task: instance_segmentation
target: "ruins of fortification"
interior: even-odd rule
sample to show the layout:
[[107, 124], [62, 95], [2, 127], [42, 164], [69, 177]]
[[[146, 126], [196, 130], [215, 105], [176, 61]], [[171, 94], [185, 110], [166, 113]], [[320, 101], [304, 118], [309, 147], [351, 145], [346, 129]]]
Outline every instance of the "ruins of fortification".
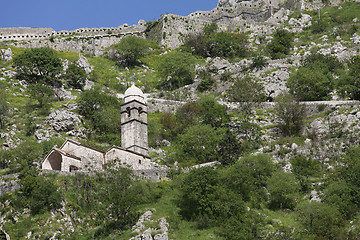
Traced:
[[129, 26], [126, 23], [118, 27], [88, 28], [81, 28], [71, 31], [59, 31], [57, 32], [50, 28], [6, 28], [0, 29], [0, 43], [10, 45], [27, 48], [50, 47], [57, 50], [91, 54], [97, 56], [101, 55], [109, 46], [118, 43], [124, 36], [133, 35], [141, 37], [151, 37], [152, 34], [157, 36], [154, 39], [160, 42], [163, 47], [175, 48], [182, 44], [185, 36], [193, 32], [201, 30], [204, 26], [215, 21], [221, 29], [226, 30], [236, 27], [238, 31], [246, 29], [246, 22], [259, 22], [269, 18], [275, 12], [279, 9], [284, 0], [262, 0], [250, 1], [228, 0], [219, 0], [218, 7], [209, 11], [197, 11], [186, 16], [168, 14], [153, 23], [146, 24], [144, 20], [140, 20], [137, 25]]

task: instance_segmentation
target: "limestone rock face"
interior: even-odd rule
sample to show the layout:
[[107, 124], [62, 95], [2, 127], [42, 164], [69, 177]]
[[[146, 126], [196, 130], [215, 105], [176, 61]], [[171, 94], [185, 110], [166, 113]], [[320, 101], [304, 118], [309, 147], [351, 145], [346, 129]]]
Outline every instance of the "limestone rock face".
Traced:
[[62, 86], [61, 88], [58, 88], [54, 89], [55, 93], [56, 96], [61, 99], [65, 101], [68, 101], [76, 99], [76, 96], [73, 96], [70, 91], [65, 90]]
[[[151, 219], [152, 213], [151, 211], [147, 211], [140, 217], [136, 225], [133, 226], [132, 229], [133, 232], [141, 232], [137, 235], [129, 240], [168, 240], [168, 233], [169, 225], [164, 217], [157, 220], [159, 227], [155, 228], [148, 228], [144, 231], [145, 227], [144, 223], [147, 222], [153, 222], [155, 221]], [[156, 231], [160, 232], [153, 237], [151, 233], [153, 232], [151, 231]]]
[[13, 54], [10, 48], [6, 49], [1, 49], [0, 52], [0, 59], [4, 61], [11, 61], [12, 59]]
[[80, 117], [74, 113], [66, 110], [58, 110], [48, 115], [47, 120], [49, 124], [54, 130], [58, 132], [63, 131], [70, 131], [76, 128], [74, 127], [78, 125], [81, 123]]
[[91, 73], [93, 70], [93, 66], [90, 65], [88, 61], [84, 56], [80, 55], [80, 57], [78, 61], [77, 62], [78, 66], [84, 69], [87, 74]]
[[354, 33], [352, 38], [350, 38], [353, 43], [356, 44], [360, 44], [360, 36], [355, 33]]
[[218, 5], [220, 7], [230, 7], [235, 5], [236, 3], [237, 5], [237, 0], [219, 0]]

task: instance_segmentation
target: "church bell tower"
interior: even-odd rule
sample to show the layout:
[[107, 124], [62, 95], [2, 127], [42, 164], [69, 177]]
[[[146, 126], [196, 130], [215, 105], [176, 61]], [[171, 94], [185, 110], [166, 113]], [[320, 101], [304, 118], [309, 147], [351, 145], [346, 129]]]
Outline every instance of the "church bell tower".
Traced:
[[148, 155], [148, 141], [147, 118], [147, 104], [146, 104], [143, 92], [133, 84], [132, 86], [125, 91], [124, 102], [121, 106], [121, 134], [122, 148], [144, 155]]

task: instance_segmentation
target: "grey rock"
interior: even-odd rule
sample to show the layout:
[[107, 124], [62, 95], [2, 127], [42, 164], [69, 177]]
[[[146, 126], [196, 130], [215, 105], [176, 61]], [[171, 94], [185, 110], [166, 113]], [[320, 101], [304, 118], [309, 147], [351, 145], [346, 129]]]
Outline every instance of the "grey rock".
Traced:
[[81, 123], [80, 116], [75, 114], [75, 113], [65, 110], [57, 110], [49, 115], [47, 118], [47, 121], [52, 128], [56, 131], [65, 131], [67, 132], [72, 130]]
[[9, 48], [7, 49], [0, 49], [0, 59], [4, 61], [11, 61], [12, 59], [13, 54], [11, 49]]
[[352, 43], [356, 44], [360, 44], [360, 36], [355, 33], [354, 33], [351, 39], [350, 37], [351, 42], [352, 40]]
[[85, 83], [83, 89], [86, 90], [91, 90], [94, 85], [94, 82], [91, 81], [87, 79], [86, 78]]
[[143, 230], [145, 227], [144, 222], [147, 221], [151, 221], [152, 212], [150, 211], [146, 211], [139, 219], [137, 223], [132, 227], [132, 231], [138, 231], [138, 232]]
[[17, 180], [9, 180], [3, 177], [4, 178], [0, 179], [0, 196], [1, 196], [8, 193], [12, 192], [20, 188], [20, 186]]
[[36, 130], [34, 134], [39, 143], [43, 141], [47, 141], [50, 140], [51, 136], [50, 132], [46, 130], [38, 129], [40, 130]]
[[93, 66], [90, 65], [88, 61], [84, 56], [80, 55], [79, 60], [77, 62], [78, 66], [84, 69], [87, 74], [91, 73], [93, 70]]
[[66, 90], [62, 87], [60, 88], [55, 88], [54, 91], [55, 91], [55, 95], [60, 99], [66, 101], [68, 101], [76, 99], [77, 97], [72, 95], [71, 92]]
[[0, 231], [4, 233], [5, 234], [5, 238], [6, 240], [10, 240], [11, 239], [9, 235], [5, 232], [6, 231], [1, 228], [3, 227], [0, 227]]

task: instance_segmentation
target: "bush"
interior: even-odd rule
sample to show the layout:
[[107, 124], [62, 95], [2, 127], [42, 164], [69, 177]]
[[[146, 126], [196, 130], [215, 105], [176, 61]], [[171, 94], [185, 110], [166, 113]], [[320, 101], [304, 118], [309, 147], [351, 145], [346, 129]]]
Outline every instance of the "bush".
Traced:
[[294, 209], [296, 205], [299, 196], [299, 192], [300, 188], [294, 175], [290, 173], [286, 173], [281, 170], [276, 172], [272, 175], [268, 181], [268, 188], [270, 195], [270, 202], [269, 206], [273, 209]]
[[295, 135], [299, 134], [302, 129], [304, 122], [306, 116], [305, 105], [301, 104], [297, 101], [296, 101], [294, 97], [288, 94], [284, 94], [277, 97], [275, 108], [275, 114], [281, 121], [278, 125], [284, 135], [287, 136]]
[[196, 58], [191, 55], [190, 53], [177, 51], [174, 51], [167, 54], [160, 58], [158, 63], [156, 67], [158, 74], [162, 80], [161, 83], [161, 87], [172, 90], [192, 83], [195, 76], [195, 68]]
[[85, 81], [87, 77], [85, 70], [74, 63], [71, 63], [66, 71], [66, 74], [64, 75], [64, 79], [67, 80], [67, 83], [69, 87], [72, 87], [76, 89], [80, 89], [82, 90], [85, 83]]
[[108, 133], [119, 132], [121, 125], [121, 114], [119, 110], [120, 108], [120, 101], [116, 97], [108, 95], [102, 92], [98, 89], [95, 89], [82, 92], [78, 100], [78, 109], [80, 114], [90, 121], [91, 126], [96, 130], [103, 133]]
[[5, 86], [0, 83], [0, 92], [1, 90], [0, 99], [0, 129], [4, 128], [5, 120], [9, 112], [10, 106], [7, 100], [8, 100], [8, 98], [7, 94], [5, 90]]
[[178, 160], [184, 165], [189, 165], [200, 164], [209, 162], [216, 161], [220, 158], [220, 154], [218, 151], [219, 145], [220, 145], [225, 133], [225, 129], [220, 128], [216, 129], [213, 128], [209, 125], [199, 125], [197, 126], [191, 126], [186, 129], [184, 134], [179, 136], [178, 140], [176, 145], [178, 150]]
[[216, 32], [217, 28], [217, 25], [211, 24], [204, 28], [204, 32], [196, 34], [190, 34], [185, 41], [185, 46], [189, 48], [192, 53], [204, 57], [225, 57], [229, 58], [238, 57], [246, 57], [249, 52], [247, 48], [248, 40], [248, 36], [244, 33], [236, 33], [220, 32]]
[[286, 85], [290, 89], [290, 93], [297, 97], [299, 100], [306, 101], [318, 101], [325, 100], [329, 99], [329, 95], [333, 88], [332, 80], [328, 76], [324, 75], [321, 71], [317, 69], [313, 69], [305, 67], [300, 67], [297, 72], [293, 73], [288, 80]]
[[298, 216], [301, 222], [307, 231], [313, 234], [320, 239], [337, 239], [337, 237], [341, 232], [342, 220], [339, 211], [335, 208], [324, 203], [313, 201], [309, 202], [305, 202], [298, 206], [296, 210]]
[[360, 100], [360, 56], [353, 56], [348, 63], [349, 70], [348, 71], [345, 75], [341, 77], [338, 85], [339, 92], [343, 97], [347, 97], [353, 100]]
[[238, 78], [228, 92], [228, 100], [235, 102], [241, 102], [240, 110], [243, 114], [245, 119], [250, 116], [252, 108], [258, 103], [260, 103], [266, 100], [266, 98], [263, 85], [258, 82], [254, 79], [248, 76], [242, 78]]
[[118, 62], [118, 65], [125, 67], [130, 67], [135, 66], [140, 58], [145, 56], [151, 53], [151, 49], [155, 49], [159, 47], [156, 42], [149, 40], [133, 36], [128, 36], [121, 39], [119, 43], [111, 47], [109, 54], [110, 58]]
[[40, 109], [41, 108], [42, 108], [46, 109], [50, 107], [49, 105], [49, 101], [51, 97], [54, 93], [54, 90], [51, 88], [45, 85], [41, 84], [37, 83], [39, 84], [33, 84], [29, 86], [28, 91], [31, 97], [32, 98], [38, 101]]
[[209, 55], [209, 56], [214, 57], [230, 57], [228, 58], [237, 57], [246, 57], [248, 52], [247, 47], [248, 42], [248, 38], [246, 34], [242, 33], [232, 33], [221, 32], [217, 33], [214, 33], [210, 35], [205, 39]]
[[62, 72], [62, 62], [58, 56], [56, 51], [50, 48], [36, 48], [32, 49], [27, 49], [22, 53], [14, 57], [13, 62], [14, 66], [19, 74], [19, 77], [25, 79], [27, 82], [32, 83], [44, 84], [54, 86], [56, 86], [60, 84], [57, 78], [58, 74]]
[[208, 124], [212, 126], [213, 127], [221, 127], [223, 126], [230, 120], [228, 115], [226, 106], [222, 105], [217, 102], [215, 98], [209, 95], [205, 95], [200, 97], [198, 101], [195, 103], [199, 106], [200, 110], [201, 118], [201, 123], [204, 124]]
[[267, 46], [269, 52], [272, 59], [279, 59], [284, 57], [289, 54], [290, 50], [291, 46], [292, 48], [293, 38], [294, 38], [293, 34], [283, 29], [279, 29], [273, 34], [273, 38], [272, 40]]

